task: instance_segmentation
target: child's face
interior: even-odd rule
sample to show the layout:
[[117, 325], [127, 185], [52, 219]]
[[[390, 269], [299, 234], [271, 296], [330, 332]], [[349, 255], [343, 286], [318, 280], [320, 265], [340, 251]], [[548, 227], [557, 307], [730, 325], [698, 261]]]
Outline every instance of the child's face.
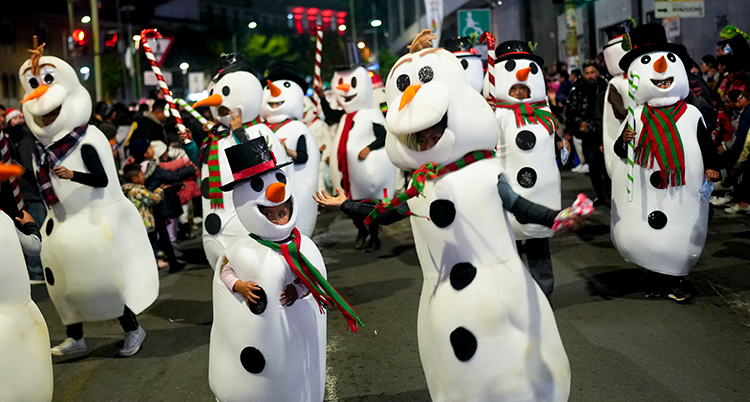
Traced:
[[277, 225], [284, 225], [288, 223], [290, 218], [290, 209], [291, 199], [286, 202], [282, 204], [275, 206], [267, 207], [263, 206], [259, 206], [260, 211], [268, 220]]
[[144, 159], [153, 159], [155, 154], [155, 151], [153, 147], [154, 146], [150, 146], [144, 154]]
[[142, 171], [132, 178], [132, 182], [136, 184], [143, 185], [145, 184], [145, 175]]

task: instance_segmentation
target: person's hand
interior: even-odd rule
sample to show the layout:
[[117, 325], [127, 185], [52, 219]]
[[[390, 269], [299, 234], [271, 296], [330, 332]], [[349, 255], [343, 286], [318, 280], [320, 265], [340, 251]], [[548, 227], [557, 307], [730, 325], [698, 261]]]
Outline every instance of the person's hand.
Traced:
[[718, 171], [711, 169], [707, 169], [705, 172], [705, 174], [706, 178], [710, 180], [713, 179], [719, 179], [720, 175]]
[[288, 284], [285, 289], [281, 294], [280, 301], [283, 306], [292, 306], [298, 298], [298, 293], [296, 287], [292, 284]]
[[359, 160], [365, 160], [365, 159], [368, 155], [370, 153], [370, 149], [369, 147], [365, 147], [359, 152], [358, 157]]
[[623, 133], [623, 141], [625, 142], [629, 142], [635, 139], [636, 135], [636, 133], [634, 130], [627, 128], [626, 128]]
[[589, 128], [590, 128], [589, 124], [586, 122], [582, 122], [579, 126], [579, 131], [584, 132], [588, 132]]
[[325, 96], [322, 86], [318, 85], [314, 85], [313, 88], [314, 92], [318, 95], [318, 97], [322, 99], [326, 97]]
[[326, 149], [326, 145], [324, 144], [320, 146], [319, 151], [322, 152]]
[[171, 185], [165, 184], [161, 184], [159, 187], [163, 189], [167, 189], [171, 188]]
[[719, 155], [722, 155], [725, 151], [724, 147], [720, 145], [720, 146], [717, 147], [717, 151]]
[[315, 201], [319, 204], [326, 207], [333, 208], [339, 208], [347, 198], [344, 191], [340, 188], [336, 188], [337, 192], [338, 193], [336, 197], [329, 195], [323, 190], [317, 191], [315, 195], [312, 196]]
[[569, 152], [571, 151], [571, 146], [569, 141], [567, 140], [569, 139], [563, 139], [565, 149]]
[[240, 293], [246, 301], [249, 307], [251, 303], [256, 304], [260, 297], [252, 292], [257, 291], [261, 289], [257, 284], [251, 281], [244, 281], [238, 280], [234, 285], [234, 291]]
[[486, 100], [489, 105], [493, 111], [495, 111], [497, 106], [495, 102], [493, 102], [491, 98], [487, 97]]
[[572, 209], [573, 208], [569, 207], [564, 210], [560, 213], [567, 215], [565, 219], [565, 226], [559, 230], [563, 232], [566, 231], [573, 231], [579, 228], [581, 223], [584, 219], [584, 217], [578, 214], [572, 213]]
[[178, 133], [180, 142], [185, 143], [186, 140], [190, 140], [192, 137], [192, 133], [191, 133], [190, 129], [187, 128], [186, 127], [184, 132], [180, 132]]
[[22, 217], [16, 217], [15, 220], [22, 226], [26, 224], [27, 223], [33, 223], [35, 222], [32, 216], [25, 210], [21, 210]]
[[603, 146], [599, 146], [599, 151], [603, 153]]
[[550, 101], [553, 105], [556, 105], [556, 94], [555, 90], [551, 88], [547, 88], [547, 95]]
[[67, 180], [71, 180], [73, 177], [74, 173], [70, 170], [63, 166], [59, 166], [55, 168], [54, 167], [53, 171], [59, 178]]
[[230, 111], [228, 111], [232, 119], [230, 122], [230, 127], [232, 131], [242, 127], [243, 125], [242, 118], [241, 109], [238, 109], [237, 115], [234, 114]]

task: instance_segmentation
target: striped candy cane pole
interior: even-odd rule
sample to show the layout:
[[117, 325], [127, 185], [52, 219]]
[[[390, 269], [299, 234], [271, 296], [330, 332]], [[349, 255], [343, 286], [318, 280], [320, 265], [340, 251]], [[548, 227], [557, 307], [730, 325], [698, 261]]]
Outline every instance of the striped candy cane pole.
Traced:
[[183, 99], [177, 97], [176, 103], [181, 106], [200, 122], [204, 127], [210, 129], [215, 125], [209, 121], [199, 113], [187, 102]]
[[[314, 74], [314, 87], [319, 86], [322, 88], [321, 70], [322, 50], [322, 44], [323, 32], [320, 26], [317, 26], [316, 29], [317, 38], [316, 45], [315, 65]], [[320, 115], [321, 111], [319, 107], [320, 101], [318, 94], [313, 91], [312, 99], [316, 113], [316, 115]]]
[[[165, 99], [169, 105], [171, 112], [175, 119], [177, 124], [177, 128], [179, 132], [185, 132], [186, 129], [172, 97], [168, 87], [164, 79], [160, 69], [157, 64], [155, 58], [149, 45], [146, 39], [159, 39], [163, 36], [155, 29], [145, 29], [141, 31], [141, 43], [146, 56], [150, 63], [153, 71], [156, 76]], [[186, 139], [184, 143], [189, 143], [190, 139]]]
[[[634, 109], [636, 105], [635, 98], [635, 94], [638, 89], [640, 78], [635, 71], [631, 71], [628, 77], [629, 86], [628, 93], [629, 98], [628, 109], [627, 128], [631, 130], [635, 130], [635, 118]], [[628, 142], [628, 150], [627, 161], [628, 165], [627, 176], [627, 193], [629, 202], [633, 201], [635, 155], [635, 140], [633, 140]]]
[[488, 43], [488, 76], [491, 87], [491, 90], [489, 96], [490, 101], [494, 106], [496, 99], [494, 95], [495, 91], [495, 75], [494, 77], [495, 69], [495, 38], [489, 31], [485, 31], [479, 39], [480, 43]]

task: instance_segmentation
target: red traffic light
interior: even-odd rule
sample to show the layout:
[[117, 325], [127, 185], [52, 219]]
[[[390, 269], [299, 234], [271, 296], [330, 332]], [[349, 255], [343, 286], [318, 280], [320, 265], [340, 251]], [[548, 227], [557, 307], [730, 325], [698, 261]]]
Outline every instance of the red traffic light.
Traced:
[[82, 29], [77, 29], [73, 31], [72, 35], [71, 35], [73, 40], [77, 42], [80, 46], [84, 44], [85, 37], [85, 33]]

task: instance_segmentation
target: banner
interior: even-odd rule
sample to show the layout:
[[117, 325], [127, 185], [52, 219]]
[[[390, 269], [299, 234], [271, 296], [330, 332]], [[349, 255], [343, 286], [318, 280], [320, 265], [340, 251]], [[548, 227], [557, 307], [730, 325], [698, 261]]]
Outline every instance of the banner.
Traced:
[[425, 3], [426, 17], [427, 22], [432, 32], [437, 38], [433, 45], [434, 48], [440, 45], [441, 33], [443, 24], [444, 8], [443, 0], [424, 0]]

